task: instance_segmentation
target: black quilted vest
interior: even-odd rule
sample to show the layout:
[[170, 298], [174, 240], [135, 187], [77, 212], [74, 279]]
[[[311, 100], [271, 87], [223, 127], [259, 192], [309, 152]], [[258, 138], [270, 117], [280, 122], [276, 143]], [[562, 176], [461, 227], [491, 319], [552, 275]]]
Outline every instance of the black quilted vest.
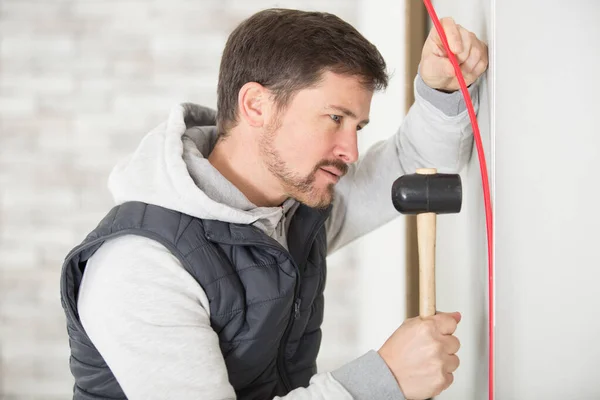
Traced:
[[211, 324], [218, 336], [230, 379], [239, 399], [269, 399], [287, 394], [292, 389], [309, 384], [310, 377], [316, 373], [316, 360], [320, 345], [324, 303], [323, 293], [326, 277], [326, 238], [324, 226], [329, 210], [318, 211], [302, 205], [295, 212], [288, 231], [289, 252], [257, 228], [250, 225], [233, 224], [212, 220], [204, 220], [156, 206], [133, 202], [115, 207], [85, 239], [66, 256], [61, 275], [61, 298], [66, 317], [71, 354], [70, 367], [75, 380], [74, 399], [127, 399], [111, 371], [82, 328], [77, 309], [77, 296], [86, 262], [105, 241], [118, 236], [129, 234], [141, 235], [160, 242], [177, 257], [185, 269], [202, 287], [209, 299]]

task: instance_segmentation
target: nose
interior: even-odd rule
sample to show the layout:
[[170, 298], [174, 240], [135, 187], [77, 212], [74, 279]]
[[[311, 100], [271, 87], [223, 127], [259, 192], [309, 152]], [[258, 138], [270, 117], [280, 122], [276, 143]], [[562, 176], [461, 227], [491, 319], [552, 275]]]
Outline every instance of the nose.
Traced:
[[357, 138], [357, 131], [348, 129], [343, 132], [340, 132], [340, 136], [337, 142], [335, 147], [334, 152], [335, 157], [343, 161], [344, 163], [349, 164], [353, 163], [357, 161], [359, 156]]

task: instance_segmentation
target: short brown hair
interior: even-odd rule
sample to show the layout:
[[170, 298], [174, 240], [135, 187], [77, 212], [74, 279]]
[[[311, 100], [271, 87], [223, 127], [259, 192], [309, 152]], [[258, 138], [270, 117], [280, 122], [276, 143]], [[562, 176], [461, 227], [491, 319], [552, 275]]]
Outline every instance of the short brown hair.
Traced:
[[220, 135], [226, 135], [237, 123], [237, 106], [239, 90], [248, 82], [258, 82], [273, 92], [275, 101], [280, 109], [285, 108], [294, 93], [317, 84], [324, 70], [342, 74], [359, 76], [366, 86], [373, 90], [386, 89], [388, 82], [385, 61], [376, 47], [365, 38], [351, 25], [333, 14], [286, 9], [274, 8], [261, 11], [242, 22], [230, 35], [226, 44], [221, 61], [218, 85], [217, 114], [217, 127]]

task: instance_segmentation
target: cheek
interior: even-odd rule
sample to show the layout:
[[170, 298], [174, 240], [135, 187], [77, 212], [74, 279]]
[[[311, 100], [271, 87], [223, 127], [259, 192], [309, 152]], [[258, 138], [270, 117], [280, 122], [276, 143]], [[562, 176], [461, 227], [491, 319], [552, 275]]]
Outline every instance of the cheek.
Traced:
[[327, 151], [327, 144], [324, 140], [323, 135], [315, 134], [313, 130], [307, 130], [306, 128], [303, 130], [293, 131], [289, 130], [280, 132], [275, 142], [278, 152], [289, 168], [302, 175], [306, 175], [313, 171], [315, 165], [324, 159], [332, 158]]
[[286, 143], [281, 152], [281, 154], [288, 168], [301, 175], [305, 176], [311, 172], [315, 165], [320, 159], [315, 159], [314, 148], [304, 140], [297, 140], [295, 141]]

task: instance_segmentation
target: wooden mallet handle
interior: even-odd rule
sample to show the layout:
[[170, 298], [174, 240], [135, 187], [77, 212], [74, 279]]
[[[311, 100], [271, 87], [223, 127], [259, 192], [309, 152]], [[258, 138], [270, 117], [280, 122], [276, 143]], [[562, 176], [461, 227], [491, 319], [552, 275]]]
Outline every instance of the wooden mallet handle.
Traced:
[[419, 301], [420, 309], [419, 313], [421, 317], [435, 316], [436, 310], [435, 260], [436, 244], [436, 220], [437, 214], [460, 213], [462, 201], [462, 190], [460, 174], [439, 174], [435, 168], [423, 168], [418, 170], [413, 174], [406, 174], [396, 179], [392, 186], [392, 202], [397, 211], [403, 214], [412, 215], [417, 214], [417, 225], [419, 264]]
[[[419, 312], [421, 317], [433, 316], [436, 312], [436, 296], [435, 273], [436, 224], [436, 213], [432, 212], [417, 214], [418, 256], [419, 254]], [[436, 174], [438, 170], [430, 168], [423, 168], [416, 171], [417, 174]]]

